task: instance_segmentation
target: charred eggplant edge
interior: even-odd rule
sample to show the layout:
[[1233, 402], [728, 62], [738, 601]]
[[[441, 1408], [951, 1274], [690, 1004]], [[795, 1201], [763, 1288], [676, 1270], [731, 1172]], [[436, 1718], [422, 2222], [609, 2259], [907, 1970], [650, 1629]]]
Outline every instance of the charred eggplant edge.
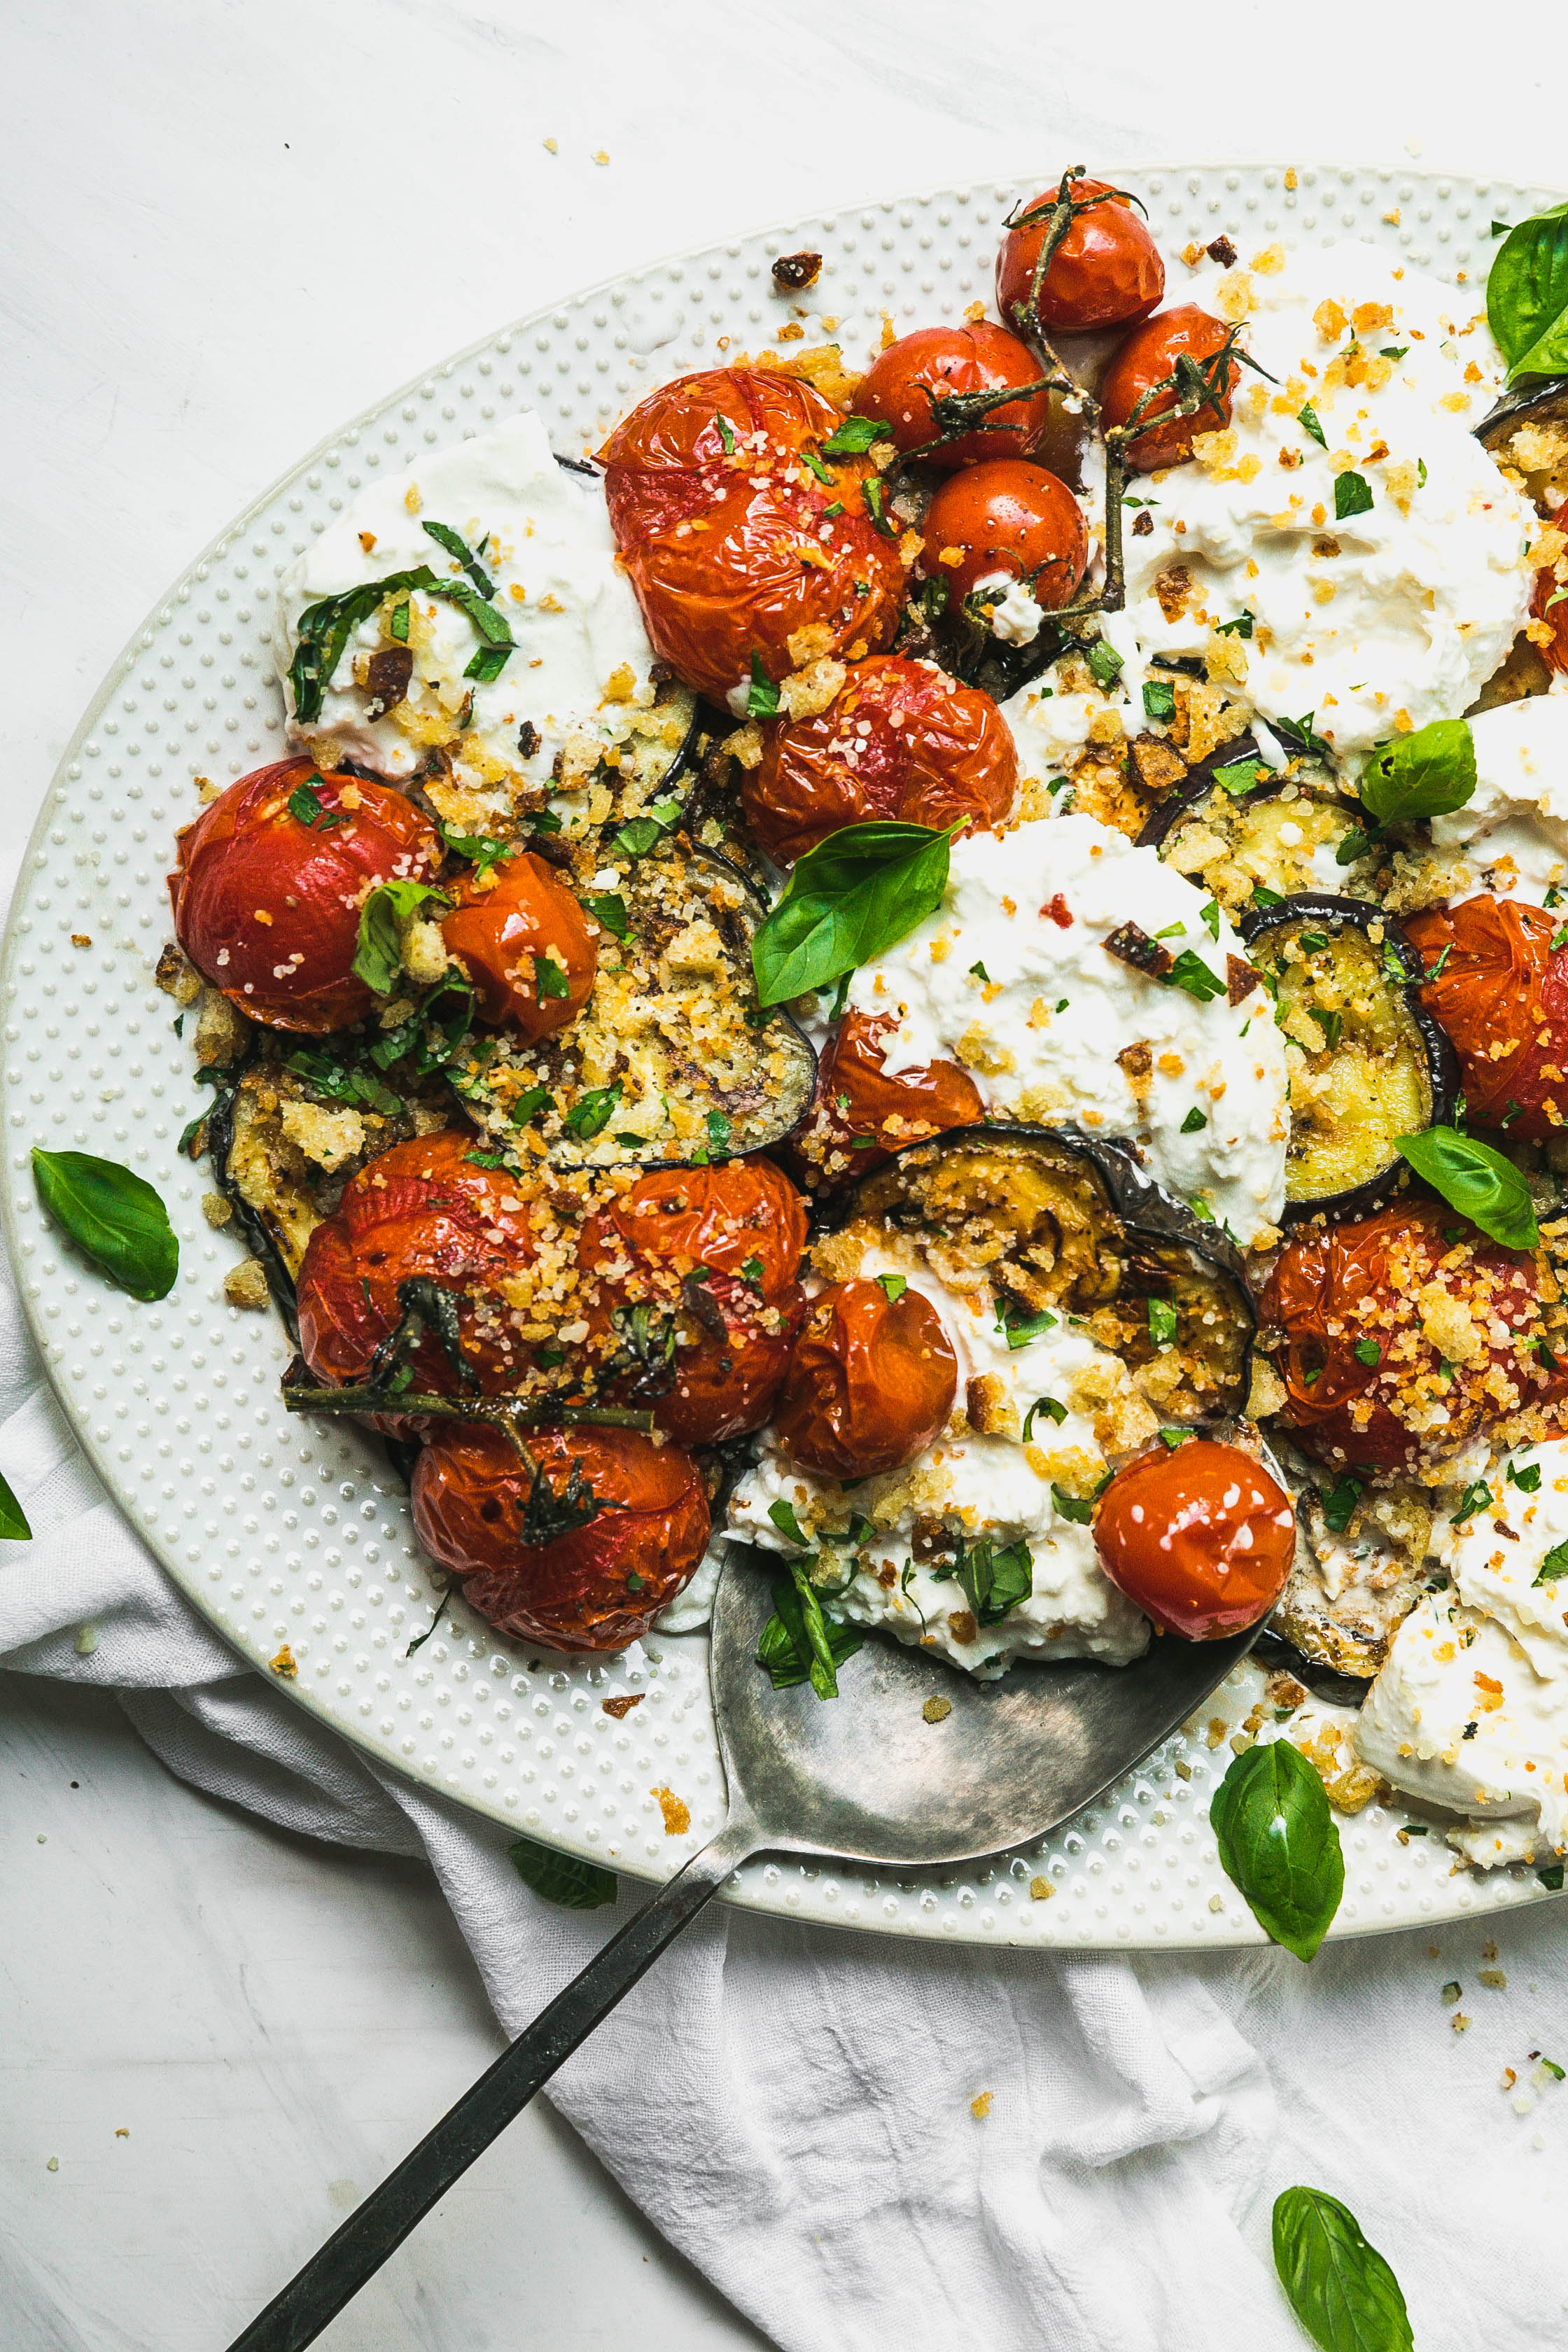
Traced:
[[[1215, 788], [1215, 770], [1247, 758], [1255, 758], [1260, 766], [1265, 765], [1255, 738], [1249, 733], [1221, 745], [1190, 770], [1187, 779], [1157, 804], [1136, 836], [1134, 846], [1162, 849], [1179, 819], [1194, 811]], [[1287, 783], [1301, 782], [1288, 768], [1270, 772], [1264, 781], [1243, 793], [1226, 796], [1244, 805], [1277, 796]], [[1351, 815], [1358, 815], [1358, 803], [1334, 792], [1321, 792], [1313, 785], [1312, 797], [1331, 799]]]

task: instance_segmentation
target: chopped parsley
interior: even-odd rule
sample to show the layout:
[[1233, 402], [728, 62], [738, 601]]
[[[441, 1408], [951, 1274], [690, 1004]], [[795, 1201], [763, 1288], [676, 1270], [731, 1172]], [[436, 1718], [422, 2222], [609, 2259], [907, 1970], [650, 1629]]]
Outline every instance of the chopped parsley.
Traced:
[[876, 1276], [875, 1280], [883, 1292], [889, 1304], [896, 1304], [908, 1289], [907, 1278], [899, 1274], [889, 1273]]
[[1204, 1129], [1208, 1124], [1205, 1115], [1194, 1105], [1189, 1110], [1183, 1120], [1180, 1130], [1181, 1134], [1194, 1134]]

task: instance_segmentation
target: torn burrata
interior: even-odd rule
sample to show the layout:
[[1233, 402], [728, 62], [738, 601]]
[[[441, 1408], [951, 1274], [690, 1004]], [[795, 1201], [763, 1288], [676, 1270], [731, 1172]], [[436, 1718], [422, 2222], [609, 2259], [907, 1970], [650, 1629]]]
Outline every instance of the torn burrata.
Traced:
[[1534, 904], [1557, 906], [1568, 876], [1568, 691], [1556, 691], [1479, 712], [1469, 720], [1477, 763], [1477, 788], [1463, 808], [1430, 820], [1434, 847], [1462, 859], [1465, 879], [1455, 877], [1449, 904], [1486, 892]]

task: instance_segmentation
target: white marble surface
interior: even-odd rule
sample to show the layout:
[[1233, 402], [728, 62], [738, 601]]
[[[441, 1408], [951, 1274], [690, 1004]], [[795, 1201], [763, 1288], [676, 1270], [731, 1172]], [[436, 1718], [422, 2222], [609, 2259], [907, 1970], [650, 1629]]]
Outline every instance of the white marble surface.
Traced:
[[[515, 0], [276, 0], [266, 9], [198, 0], [11, 0], [0, 22], [0, 405], [5, 458], [0, 618], [8, 656], [4, 887], [79, 708], [167, 578], [258, 488], [347, 414], [488, 326], [640, 258], [810, 206], [992, 171], [1187, 155], [1445, 163], [1568, 184], [1568, 136], [1540, 71], [1466, 57], [1478, 20], [1448, 1], [1326, 0], [1308, 13], [1253, 0], [1196, 27], [1150, 0], [1123, 0], [1114, 47], [1099, 15], [1021, 0], [1003, 17], [922, 0], [782, 0], [752, 11], [700, 0], [547, 10]], [[426, 1874], [293, 1841], [171, 1782], [107, 1702], [1, 1677], [0, 1950], [7, 2027], [0, 2054], [0, 2338], [8, 2352], [198, 2352], [225, 2341], [312, 2231], [323, 2232], [499, 2046], [471, 1963]], [[527, 2115], [325, 2340], [343, 2352], [473, 2352], [524, 2341], [707, 2347], [760, 2340], [666, 2251], [553, 2116]]]

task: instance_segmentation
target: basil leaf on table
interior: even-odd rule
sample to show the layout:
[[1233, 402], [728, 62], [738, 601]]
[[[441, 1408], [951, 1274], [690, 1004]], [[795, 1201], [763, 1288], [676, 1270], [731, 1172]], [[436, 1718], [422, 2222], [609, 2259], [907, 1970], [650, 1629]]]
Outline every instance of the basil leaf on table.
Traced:
[[1450, 813], [1469, 803], [1477, 784], [1477, 766], [1473, 737], [1468, 720], [1436, 719], [1411, 734], [1375, 747], [1361, 777], [1362, 805], [1379, 824], [1403, 824]]
[[0, 1474], [0, 1540], [27, 1540], [31, 1538], [32, 1532], [24, 1512], [7, 1481]]
[[1414, 1170], [1453, 1207], [1506, 1248], [1532, 1251], [1539, 1244], [1538, 1227], [1529, 1188], [1522, 1174], [1500, 1153], [1448, 1126], [1437, 1126], [1419, 1133], [1395, 1138], [1395, 1146]]
[[51, 1218], [104, 1273], [136, 1298], [148, 1302], [163, 1298], [173, 1287], [178, 1273], [178, 1245], [162, 1200], [151, 1184], [121, 1164], [77, 1152], [53, 1153], [35, 1146], [31, 1158], [40, 1200]]
[[1343, 2204], [1322, 2190], [1299, 2186], [1286, 2189], [1275, 2201], [1272, 2218], [1273, 2251], [1278, 2274], [1298, 2319], [1322, 2352], [1412, 2352], [1413, 2336], [1405, 2300], [1394, 2273], [1384, 2258], [1368, 2243], [1354, 2217]]
[[509, 1847], [509, 1856], [521, 1879], [541, 1897], [560, 1906], [579, 1909], [598, 1907], [616, 1900], [618, 1886], [616, 1874], [593, 1863], [553, 1852], [527, 1839], [519, 1839]]
[[1487, 313], [1493, 336], [1510, 364], [1510, 381], [1521, 374], [1557, 373], [1568, 365], [1568, 205], [1556, 206], [1513, 227], [1493, 258], [1487, 284]]
[[437, 899], [443, 907], [451, 905], [448, 898], [436, 887], [399, 878], [381, 885], [371, 892], [361, 909], [358, 940], [351, 969], [377, 994], [390, 995], [401, 977], [400, 926], [423, 903]]
[[1230, 1766], [1209, 1807], [1221, 1864], [1268, 1934], [1305, 1963], [1316, 1953], [1337, 1911], [1343, 1890], [1344, 1872], [1340, 1840], [1321, 1777], [1289, 1740], [1283, 1739], [1246, 1749]]
[[951, 834], [917, 824], [877, 822], [849, 826], [829, 836], [796, 864], [785, 890], [753, 937], [752, 958], [761, 1005], [778, 1003], [826, 986], [879, 955], [910, 932], [940, 904], [948, 879]]

